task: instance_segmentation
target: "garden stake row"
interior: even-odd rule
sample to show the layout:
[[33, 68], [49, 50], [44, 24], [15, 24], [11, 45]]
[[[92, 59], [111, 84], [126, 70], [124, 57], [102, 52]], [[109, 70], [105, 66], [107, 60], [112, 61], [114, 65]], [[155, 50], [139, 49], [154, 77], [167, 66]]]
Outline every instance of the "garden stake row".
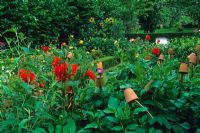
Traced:
[[[130, 88], [128, 88], [124, 90], [124, 94], [126, 102], [130, 104], [134, 101], [140, 106], [140, 107], [145, 108], [137, 99], [138, 99], [138, 97], [134, 91]], [[151, 113], [147, 110], [146, 111], [150, 116], [152, 119], [154, 118]]]

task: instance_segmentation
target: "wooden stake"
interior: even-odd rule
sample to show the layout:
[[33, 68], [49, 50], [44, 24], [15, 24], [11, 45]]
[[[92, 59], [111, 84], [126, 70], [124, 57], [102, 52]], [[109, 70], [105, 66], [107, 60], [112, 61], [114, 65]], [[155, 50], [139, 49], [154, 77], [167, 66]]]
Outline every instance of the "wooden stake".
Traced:
[[[135, 100], [139, 105], [140, 106], [143, 108], [146, 108], [137, 100]], [[146, 112], [149, 114], [152, 119], [154, 118], [151, 113], [147, 110]]]

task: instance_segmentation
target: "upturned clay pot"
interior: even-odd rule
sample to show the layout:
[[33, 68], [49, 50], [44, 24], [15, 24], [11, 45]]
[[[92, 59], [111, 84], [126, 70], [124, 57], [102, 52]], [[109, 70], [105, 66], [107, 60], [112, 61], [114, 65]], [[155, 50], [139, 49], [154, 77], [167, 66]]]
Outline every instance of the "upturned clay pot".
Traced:
[[195, 53], [192, 53], [186, 57], [189, 59], [191, 58], [196, 55], [195, 54]]
[[103, 69], [103, 63], [102, 62], [98, 62], [97, 65], [97, 69]]
[[173, 49], [171, 48], [168, 49], [168, 54], [171, 55], [175, 54], [174, 53]]
[[138, 99], [137, 95], [136, 94], [131, 88], [128, 88], [124, 90], [124, 94], [126, 102], [130, 103], [131, 102]]
[[159, 60], [163, 61], [164, 60], [164, 56], [165, 55], [161, 54], [160, 53]]
[[96, 81], [96, 85], [97, 87], [101, 87], [105, 85], [104, 77], [102, 76], [97, 76]]
[[179, 73], [185, 74], [188, 73], [188, 64], [184, 63], [181, 63], [179, 70]]
[[196, 55], [192, 56], [189, 60], [189, 62], [193, 64], [194, 65], [198, 64], [197, 63], [197, 56]]
[[195, 53], [191, 53], [188, 57], [190, 63], [195, 64], [193, 65], [197, 64], [197, 57]]

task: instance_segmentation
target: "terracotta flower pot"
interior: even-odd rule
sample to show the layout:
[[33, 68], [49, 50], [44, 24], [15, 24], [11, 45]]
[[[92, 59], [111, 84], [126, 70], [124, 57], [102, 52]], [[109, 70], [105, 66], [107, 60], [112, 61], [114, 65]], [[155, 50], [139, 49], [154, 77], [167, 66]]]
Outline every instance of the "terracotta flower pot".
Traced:
[[96, 85], [97, 87], [101, 87], [105, 85], [104, 77], [102, 76], [97, 76], [96, 81]]
[[168, 49], [168, 54], [171, 55], [175, 54], [174, 53], [173, 49], [171, 48]]
[[190, 63], [195, 64], [193, 65], [197, 64], [197, 57], [195, 53], [191, 53], [188, 57]]
[[103, 63], [102, 62], [98, 62], [97, 65], [97, 69], [103, 69]]
[[179, 70], [179, 73], [185, 74], [188, 73], [188, 64], [184, 63], [181, 63]]
[[161, 54], [160, 53], [159, 60], [163, 61], [164, 60], [164, 56], [165, 55]]
[[191, 57], [189, 61], [191, 63], [195, 65], [197, 64], [197, 56], [195, 55]]
[[195, 54], [195, 53], [192, 53], [186, 57], [189, 59], [191, 58], [196, 55]]
[[128, 88], [124, 90], [124, 94], [126, 102], [130, 103], [131, 102], [138, 99], [137, 95], [136, 94], [131, 88]]

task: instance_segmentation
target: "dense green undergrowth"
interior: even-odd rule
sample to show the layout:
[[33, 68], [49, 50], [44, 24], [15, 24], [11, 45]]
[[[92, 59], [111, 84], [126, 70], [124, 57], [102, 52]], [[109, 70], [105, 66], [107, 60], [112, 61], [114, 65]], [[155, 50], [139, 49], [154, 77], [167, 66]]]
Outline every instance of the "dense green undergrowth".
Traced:
[[[50, 44], [47, 51], [23, 46], [23, 42], [19, 42], [14, 39], [12, 41], [20, 45], [1, 51], [0, 70], [0, 132], [43, 132], [69, 133], [77, 132], [82, 133], [87, 132], [124, 132], [128, 133], [137, 132], [141, 133], [144, 132], [157, 133], [166, 132], [199, 132], [200, 128], [199, 125], [200, 115], [199, 108], [200, 96], [199, 91], [200, 73], [200, 68], [199, 64], [190, 67], [187, 57], [191, 52], [199, 54], [198, 49], [195, 48], [199, 42], [199, 38], [182, 38], [172, 40], [170, 44], [164, 47], [160, 44], [156, 44], [136, 39], [133, 43], [125, 40], [119, 40], [111, 41], [108, 46], [113, 50], [108, 55], [101, 47], [97, 48], [87, 47], [91, 40], [85, 40], [83, 44], [63, 45], [61, 49], [57, 49], [55, 46]], [[75, 70], [69, 65], [78, 64], [78, 69], [73, 76], [63, 81], [59, 81], [53, 64], [55, 57], [61, 58], [63, 63], [68, 64], [68, 75]], [[127, 88], [132, 88], [140, 99], [129, 104], [125, 100], [123, 91]], [[96, 65], [99, 61], [103, 62], [104, 70], [103, 77], [104, 83], [101, 88], [97, 82], [99, 74], [96, 71]], [[19, 72], [23, 69], [31, 70], [35, 75], [34, 83], [25, 80]], [[183, 82], [180, 81], [179, 67], [181, 62], [188, 63], [188, 73], [184, 75]], [[84, 73], [89, 69], [96, 75], [96, 79], [90, 78]], [[158, 58], [161, 53], [164, 54], [165, 60], [160, 63]], [[169, 58], [168, 49], [173, 48], [173, 57]], [[154, 50], [156, 46], [159, 50], [158, 56]], [[68, 56], [70, 52], [74, 55], [71, 57]], [[191, 79], [191, 73], [193, 69], [193, 76]], [[67, 89], [72, 88], [72, 93]], [[149, 114], [153, 115], [153, 119]]]

